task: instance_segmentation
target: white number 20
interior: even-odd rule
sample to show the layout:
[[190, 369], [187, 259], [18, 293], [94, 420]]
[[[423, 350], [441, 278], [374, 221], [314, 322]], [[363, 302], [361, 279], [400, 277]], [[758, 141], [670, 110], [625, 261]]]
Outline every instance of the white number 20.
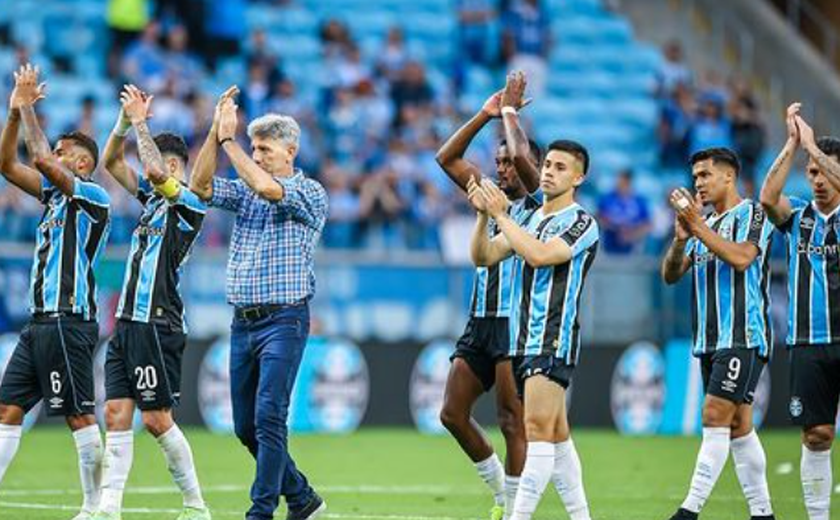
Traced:
[[136, 386], [138, 390], [155, 389], [158, 384], [158, 379], [155, 367], [152, 365], [144, 367], [135, 367], [135, 375], [137, 378], [137, 382]]
[[727, 375], [730, 380], [736, 381], [739, 377], [741, 369], [741, 360], [738, 358], [732, 358], [729, 363], [728, 367], [729, 371]]

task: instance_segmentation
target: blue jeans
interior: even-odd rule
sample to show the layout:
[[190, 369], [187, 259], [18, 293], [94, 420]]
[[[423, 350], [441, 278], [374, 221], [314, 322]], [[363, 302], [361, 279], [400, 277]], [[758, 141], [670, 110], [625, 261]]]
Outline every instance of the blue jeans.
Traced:
[[307, 302], [283, 308], [260, 320], [251, 321], [233, 318], [231, 339], [230, 378], [235, 433], [256, 460], [256, 477], [251, 489], [252, 506], [247, 514], [248, 518], [271, 520], [278, 506], [280, 494], [284, 496], [290, 510], [298, 510], [305, 506], [312, 497], [313, 491], [304, 475], [297, 469], [288, 451], [288, 438], [287, 419], [291, 395], [309, 332], [309, 310]]

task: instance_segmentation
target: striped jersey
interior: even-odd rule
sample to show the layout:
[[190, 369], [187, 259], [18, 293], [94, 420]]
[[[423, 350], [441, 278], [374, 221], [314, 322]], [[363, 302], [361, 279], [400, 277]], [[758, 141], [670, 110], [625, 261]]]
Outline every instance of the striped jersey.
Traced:
[[[511, 309], [513, 281], [514, 257], [511, 256], [492, 266], [482, 266], [476, 268], [471, 301], [471, 316], [477, 318], [508, 318], [511, 313]], [[513, 202], [509, 207], [508, 212], [514, 222], [522, 226], [531, 218], [540, 206], [543, 198], [541, 190]], [[501, 232], [494, 220], [490, 219], [488, 223], [487, 232], [491, 239]]]
[[828, 215], [822, 214], [815, 206], [800, 199], [791, 199], [793, 211], [791, 217], [779, 228], [786, 234], [788, 249], [788, 285], [789, 303], [787, 345], [795, 346], [822, 345], [840, 343], [840, 254], [838, 240], [840, 229], [839, 206]]
[[760, 205], [748, 199], [744, 199], [737, 205], [720, 215], [713, 214], [706, 218], [707, 225], [725, 240], [738, 243], [749, 242], [758, 247], [759, 254], [746, 270], [741, 272], [717, 257], [707, 246], [695, 238], [691, 238], [687, 245], [687, 253], [691, 262], [692, 286], [692, 298], [693, 352], [695, 356], [711, 353], [721, 349], [739, 348], [758, 349], [760, 358], [768, 359], [772, 352], [772, 327], [769, 314], [770, 301], [769, 288], [770, 281], [769, 252], [773, 227]]
[[105, 189], [93, 182], [75, 177], [74, 182], [74, 192], [72, 196], [67, 196], [46, 179], [42, 180], [40, 199], [45, 208], [36, 232], [36, 246], [31, 274], [29, 301], [30, 310], [33, 314], [62, 312], [82, 315], [85, 320], [96, 319], [97, 309], [94, 271], [101, 253], [105, 246], [110, 228], [110, 199]]
[[199, 233], [206, 211], [206, 206], [195, 194], [185, 187], [181, 187], [178, 199], [170, 201], [154, 191], [152, 185], [143, 178], [138, 185], [137, 198], [144, 207], [139, 222], [132, 235], [130, 252], [126, 268], [122, 292], [116, 314], [116, 318], [145, 323], [154, 322], [166, 324], [178, 330], [185, 330], [183, 303], [179, 293], [180, 270], [186, 261]]
[[530, 221], [526, 229], [531, 235], [545, 243], [557, 238], [565, 241], [572, 250], [572, 259], [562, 264], [536, 268], [526, 263], [522, 257], [516, 256], [516, 307], [511, 319], [511, 356], [551, 355], [563, 359], [567, 365], [575, 365], [579, 356], [580, 342], [579, 323], [578, 319], [581, 294], [587, 274], [595, 258], [599, 239], [599, 229], [595, 218], [579, 205], [575, 203], [557, 212], [545, 215], [541, 208]]

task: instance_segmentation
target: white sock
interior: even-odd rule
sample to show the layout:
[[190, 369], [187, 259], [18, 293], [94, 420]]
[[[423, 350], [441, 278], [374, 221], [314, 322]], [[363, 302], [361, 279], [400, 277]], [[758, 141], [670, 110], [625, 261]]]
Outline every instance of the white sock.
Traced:
[[731, 451], [737, 476], [749, 506], [751, 516], [768, 516], [773, 514], [766, 474], [766, 455], [757, 433], [753, 430], [748, 435], [731, 441]]
[[708, 498], [724, 467], [729, 453], [731, 428], [727, 427], [704, 427], [702, 444], [698, 456], [688, 495], [681, 507], [695, 513], [699, 513]]
[[514, 507], [512, 520], [529, 520], [536, 509], [547, 484], [551, 478], [555, 453], [554, 444], [549, 442], [528, 442], [526, 462], [521, 476]]
[[78, 455], [80, 477], [83, 494], [83, 500], [82, 511], [89, 512], [95, 512], [99, 506], [102, 471], [103, 449], [100, 430], [98, 425], [94, 424], [72, 432]]
[[2, 483], [3, 477], [15, 456], [20, 444], [22, 433], [22, 426], [18, 425], [6, 425], [0, 424], [0, 483]]
[[105, 513], [117, 513], [121, 510], [123, 494], [133, 460], [133, 453], [134, 433], [130, 431], [106, 432], [106, 444], [103, 465], [103, 482], [99, 510]]
[[832, 478], [831, 451], [812, 451], [803, 445], [801, 463], [801, 478], [806, 509], [810, 520], [829, 520], [830, 502], [832, 490]]
[[487, 485], [491, 490], [494, 496], [495, 505], [504, 505], [504, 469], [502, 463], [494, 452], [489, 458], [474, 464], [480, 477]]
[[183, 433], [177, 425], [173, 425], [169, 430], [156, 439], [159, 444], [165, 456], [168, 468], [176, 484], [182, 492], [184, 506], [200, 509], [205, 509], [205, 503], [203, 499], [194, 464], [193, 457], [189, 443]]
[[506, 475], [504, 483], [505, 495], [505, 513], [504, 520], [508, 520], [512, 516], [517, 492], [519, 484], [520, 478], [521, 477]]
[[581, 463], [572, 440], [568, 440], [554, 445], [555, 451], [552, 480], [571, 520], [590, 520], [589, 509], [583, 486]]

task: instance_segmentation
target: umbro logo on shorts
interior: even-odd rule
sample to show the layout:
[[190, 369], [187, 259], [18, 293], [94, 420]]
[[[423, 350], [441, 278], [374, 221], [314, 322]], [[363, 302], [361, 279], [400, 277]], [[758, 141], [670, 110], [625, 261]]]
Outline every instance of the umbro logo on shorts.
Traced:
[[50, 407], [54, 409], [59, 408], [63, 405], [64, 400], [62, 398], [58, 397], [54, 397], [49, 400], [50, 406]]
[[150, 401], [154, 400], [156, 396], [156, 392], [155, 392], [151, 390], [146, 390], [141, 393], [141, 395], [144, 401]]

